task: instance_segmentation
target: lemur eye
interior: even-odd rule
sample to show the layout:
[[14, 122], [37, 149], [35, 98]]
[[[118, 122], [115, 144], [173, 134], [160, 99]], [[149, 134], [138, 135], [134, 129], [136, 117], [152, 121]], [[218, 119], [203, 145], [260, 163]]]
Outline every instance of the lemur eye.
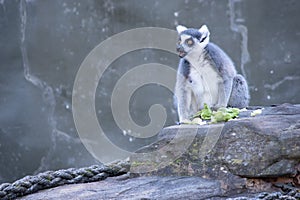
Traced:
[[188, 39], [187, 41], [186, 39], [186, 43], [188, 46], [192, 46], [194, 43], [194, 41], [192, 39]]

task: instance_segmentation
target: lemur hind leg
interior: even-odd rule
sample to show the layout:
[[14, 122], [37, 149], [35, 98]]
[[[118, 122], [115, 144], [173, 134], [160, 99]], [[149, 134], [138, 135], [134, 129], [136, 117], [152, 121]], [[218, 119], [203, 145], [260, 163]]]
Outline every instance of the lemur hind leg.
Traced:
[[245, 79], [242, 75], [238, 74], [233, 78], [232, 90], [231, 95], [229, 101], [228, 106], [232, 107], [243, 108], [247, 107], [249, 104], [250, 97], [248, 87], [248, 85]]

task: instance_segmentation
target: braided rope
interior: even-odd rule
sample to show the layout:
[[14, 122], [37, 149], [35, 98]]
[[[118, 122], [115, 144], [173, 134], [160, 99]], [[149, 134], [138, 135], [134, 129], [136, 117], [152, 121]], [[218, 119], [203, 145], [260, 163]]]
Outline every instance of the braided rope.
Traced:
[[59, 186], [66, 184], [71, 184], [80, 183], [93, 182], [103, 180], [109, 177], [118, 176], [129, 172], [129, 162], [125, 161], [119, 161], [108, 166], [104, 166], [94, 165], [89, 167], [77, 169], [73, 168], [68, 169], [64, 169], [56, 171], [48, 171], [38, 174], [34, 176], [27, 176], [23, 178], [12, 183], [4, 183], [0, 185], [0, 200], [10, 200], [26, 195], [34, 193], [40, 190], [45, 189], [51, 188]]

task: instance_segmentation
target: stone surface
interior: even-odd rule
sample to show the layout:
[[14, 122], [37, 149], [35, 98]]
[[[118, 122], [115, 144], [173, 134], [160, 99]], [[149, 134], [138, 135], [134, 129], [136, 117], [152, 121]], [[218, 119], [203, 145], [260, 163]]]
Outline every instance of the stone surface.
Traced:
[[295, 200], [300, 199], [299, 189], [300, 185], [300, 105], [283, 104], [278, 106], [262, 108], [262, 114], [251, 117], [251, 112], [259, 107], [256, 107], [241, 114], [239, 119], [223, 123], [202, 126], [190, 125], [173, 126], [163, 129], [157, 142], [141, 149], [130, 157], [131, 166], [130, 174], [111, 178], [99, 182], [83, 184], [67, 185], [45, 190], [20, 198], [24, 200], [55, 199], [82, 199], [86, 200], [103, 199], [214, 199], [218, 200], [225, 199], [233, 199], [237, 200], [244, 199], [254, 200], [261, 199], [271, 200], [280, 199], [288, 199]]
[[279, 192], [274, 192], [270, 193], [264, 192], [260, 193], [256, 192], [244, 192], [242, 193], [236, 190], [226, 194], [222, 188], [222, 182], [215, 180], [209, 180], [198, 177], [184, 177], [180, 176], [162, 177], [153, 176], [151, 177], [147, 177], [129, 178], [119, 177], [109, 178], [103, 181], [90, 183], [70, 185], [66, 185], [50, 189], [43, 190], [37, 193], [18, 198], [20, 200], [68, 199], [77, 200], [100, 200], [113, 199], [136, 200], [154, 200], [159, 199], [168, 200], [175, 199], [198, 200], [276, 200], [280, 199], [285, 200], [298, 200], [300, 197], [300, 193], [295, 190], [292, 190], [284, 194]]
[[236, 178], [239, 177], [250, 178], [295, 177], [299, 174], [300, 154], [300, 105], [283, 104], [275, 107], [264, 108], [261, 115], [250, 117], [250, 111], [243, 113], [243, 117], [223, 124], [205, 125], [201, 126], [189, 125], [172, 126], [164, 129], [159, 135], [159, 141], [142, 149], [136, 154], [131, 157], [131, 171], [139, 175], [161, 175], [165, 176], [174, 175], [189, 175], [220, 179], [226, 181], [228, 186], [239, 183], [236, 187], [242, 188], [247, 185], [246, 179]]
[[104, 181], [100, 182], [84, 184], [70, 185], [43, 191], [36, 194], [29, 195], [20, 199], [26, 200], [39, 199], [74, 199], [74, 195], [78, 199], [118, 199], [141, 199], [145, 198], [158, 199], [163, 196], [167, 199], [174, 198], [174, 193], [176, 193], [176, 197], [181, 198], [199, 199], [217, 196], [222, 194], [217, 181], [208, 181], [195, 177], [166, 177], [162, 178], [156, 177], [141, 177], [125, 180], [118, 180], [115, 178], [110, 178]]
[[110, 178], [104, 181], [92, 183], [71, 185], [67, 185], [56, 188], [44, 190], [37, 193], [20, 198], [18, 199], [27, 200], [59, 199], [82, 199], [87, 200], [110, 199], [127, 199], [129, 200], [136, 199], [193, 199], [197, 200], [204, 199], [226, 199], [220, 187], [220, 182], [211, 180], [207, 180], [197, 177], [138, 177], [140, 178], [135, 178], [123, 180], [118, 180], [118, 178]]

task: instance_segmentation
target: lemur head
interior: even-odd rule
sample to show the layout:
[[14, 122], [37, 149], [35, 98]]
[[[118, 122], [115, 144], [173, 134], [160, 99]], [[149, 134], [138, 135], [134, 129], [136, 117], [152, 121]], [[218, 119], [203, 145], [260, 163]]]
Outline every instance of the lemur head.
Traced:
[[189, 54], [189, 55], [199, 52], [199, 50], [203, 50], [209, 42], [209, 37], [210, 33], [206, 25], [204, 25], [198, 30], [199, 29], [187, 28], [183, 26], [179, 25], [176, 27], [179, 37], [179, 39], [177, 45], [177, 53], [178, 51], [180, 57], [182, 58]]

